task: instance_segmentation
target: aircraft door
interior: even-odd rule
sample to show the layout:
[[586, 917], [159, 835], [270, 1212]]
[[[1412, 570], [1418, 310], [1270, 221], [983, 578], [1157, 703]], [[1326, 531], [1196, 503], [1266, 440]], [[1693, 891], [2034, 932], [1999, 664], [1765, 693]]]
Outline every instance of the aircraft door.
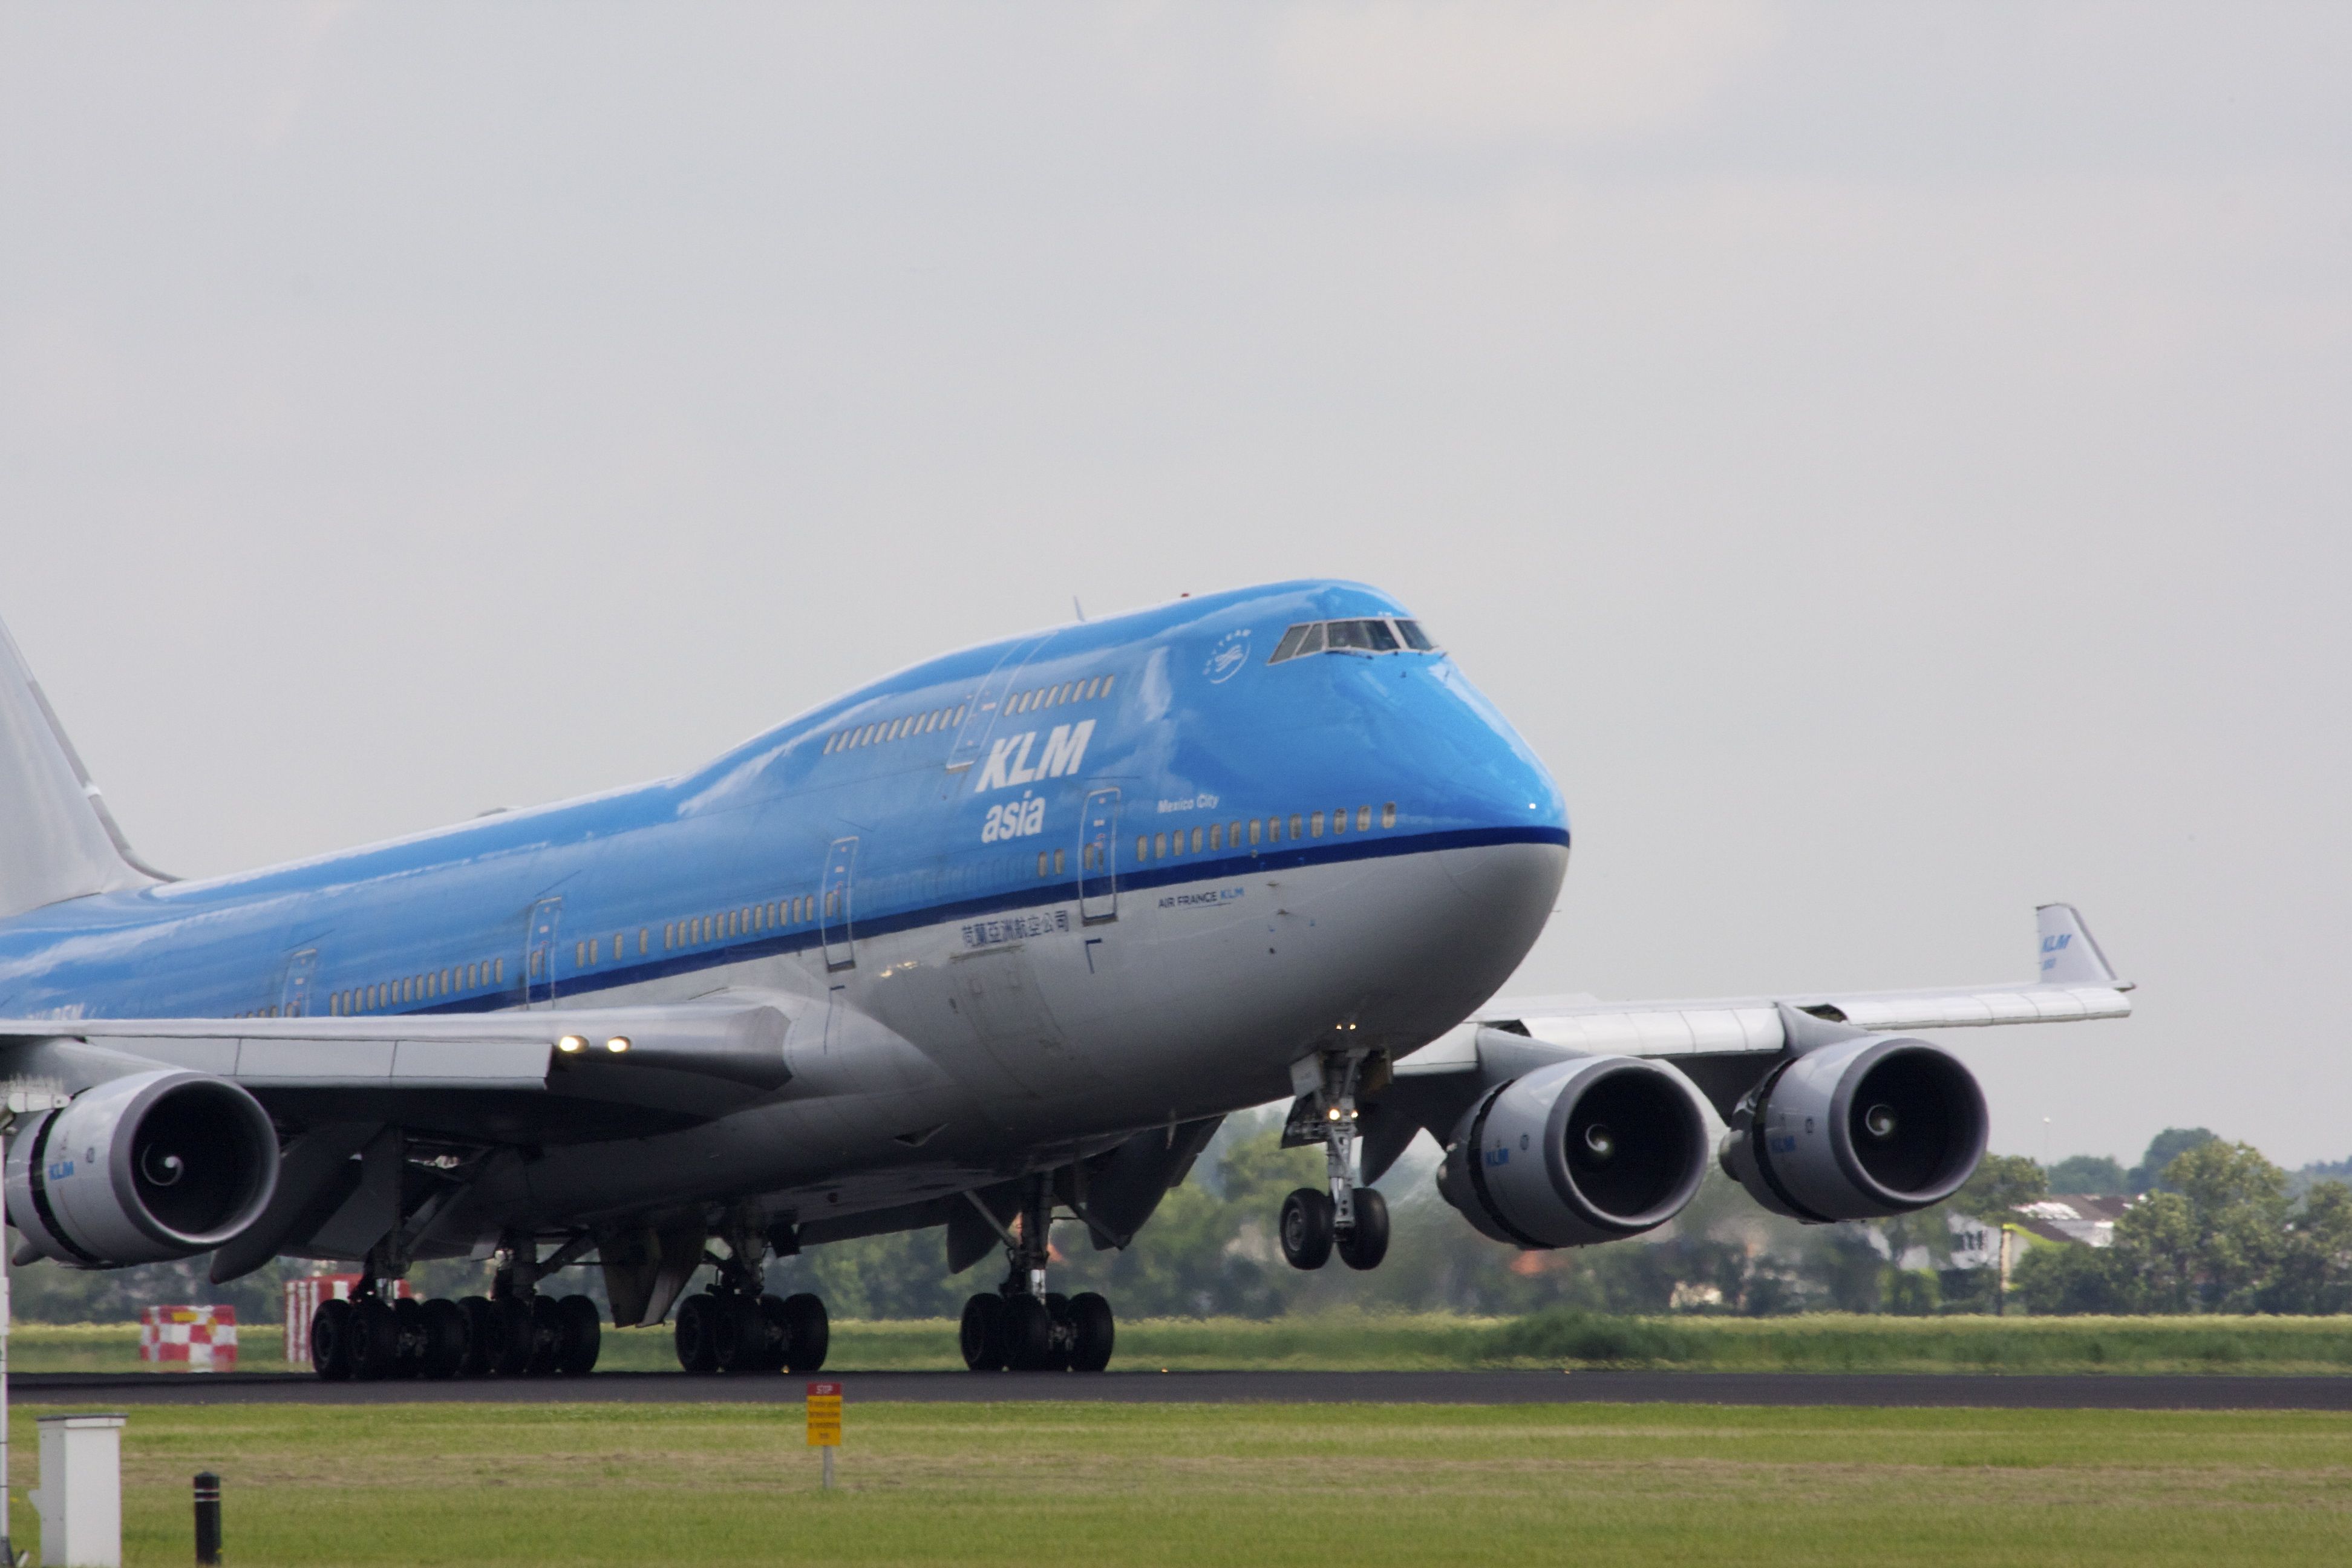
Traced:
[[1118, 786], [1107, 786], [1088, 793], [1080, 821], [1079, 861], [1082, 923], [1096, 923], [1117, 919], [1116, 865], [1120, 794]]
[[833, 842], [826, 858], [820, 904], [820, 911], [826, 965], [829, 972], [855, 967], [853, 917], [854, 867], [859, 840], [854, 836]]
[[544, 1003], [551, 1005], [555, 999], [556, 934], [560, 921], [561, 896], [541, 900], [532, 906], [528, 922], [525, 957], [523, 966], [525, 1006]]
[[289, 958], [282, 987], [278, 1016], [296, 1017], [310, 1016], [309, 1001], [317, 966], [318, 950], [312, 948], [297, 952]]

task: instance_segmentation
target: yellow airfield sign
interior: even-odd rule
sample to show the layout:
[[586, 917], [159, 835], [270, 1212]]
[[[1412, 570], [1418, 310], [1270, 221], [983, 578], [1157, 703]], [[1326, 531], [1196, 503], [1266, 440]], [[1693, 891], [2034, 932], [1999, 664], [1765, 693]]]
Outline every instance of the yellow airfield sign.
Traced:
[[838, 1447], [842, 1441], [843, 1385], [836, 1382], [814, 1382], [807, 1384], [806, 1407], [807, 1447]]

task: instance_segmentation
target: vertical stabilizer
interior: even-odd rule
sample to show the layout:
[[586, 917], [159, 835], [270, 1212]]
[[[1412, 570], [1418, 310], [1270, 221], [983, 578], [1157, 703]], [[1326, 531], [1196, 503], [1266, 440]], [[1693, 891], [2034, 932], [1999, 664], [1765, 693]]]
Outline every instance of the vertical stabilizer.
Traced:
[[141, 867], [131, 856], [14, 641], [0, 626], [0, 919], [75, 897], [143, 886], [163, 878]]

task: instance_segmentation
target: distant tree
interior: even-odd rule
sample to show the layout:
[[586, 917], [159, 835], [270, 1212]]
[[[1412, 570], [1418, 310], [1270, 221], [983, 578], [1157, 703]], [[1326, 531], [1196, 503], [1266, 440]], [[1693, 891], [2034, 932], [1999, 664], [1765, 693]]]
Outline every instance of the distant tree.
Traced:
[[2166, 1185], [2162, 1177], [2166, 1168], [2181, 1154], [2202, 1144], [2218, 1141], [2218, 1135], [2204, 1128], [2167, 1128], [2152, 1140], [2143, 1159], [2126, 1176], [2126, 1187], [2133, 1195], [2153, 1190], [2175, 1190]]
[[2261, 1310], [2330, 1314], [2352, 1310], [2352, 1187], [2336, 1181], [2323, 1181], [2309, 1188], [2289, 1226], [2274, 1276], [2257, 1300]]
[[2048, 1169], [2047, 1190], [2053, 1194], [2119, 1195], [2128, 1194], [2127, 1174], [2117, 1160], [2110, 1156], [2074, 1155], [2062, 1160]]
[[2096, 1248], [2074, 1243], [2031, 1246], [2012, 1268], [2012, 1288], [2030, 1313], [2038, 1316], [2125, 1313], [2138, 1310], [2137, 1282], [2132, 1270], [2113, 1247]]
[[1997, 1226], [2011, 1218], [2017, 1206], [2044, 1198], [2048, 1194], [2047, 1174], [2040, 1164], [2028, 1157], [1988, 1155], [1948, 1205], [1951, 1211]]
[[2197, 1268], [2197, 1222], [2187, 1199], [2175, 1191], [2147, 1194], [2126, 1211], [2116, 1223], [2112, 1248], [2116, 1268], [2132, 1281], [2141, 1310], [2182, 1313], [2193, 1310]]
[[2187, 1198], [2196, 1230], [2195, 1253], [2200, 1303], [2213, 1310], [2254, 1310], [2256, 1292], [2273, 1278], [2284, 1248], [2289, 1215], [2285, 1173], [2248, 1144], [2222, 1142], [2217, 1139], [2201, 1143], [2176, 1157], [2162, 1172], [2163, 1182]]

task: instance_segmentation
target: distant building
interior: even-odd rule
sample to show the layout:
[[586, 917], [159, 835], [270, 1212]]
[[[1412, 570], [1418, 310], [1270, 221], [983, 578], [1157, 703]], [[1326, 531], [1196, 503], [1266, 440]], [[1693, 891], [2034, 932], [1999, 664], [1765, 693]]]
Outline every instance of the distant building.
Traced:
[[[2135, 1201], [2127, 1197], [2084, 1194], [2059, 1194], [2017, 1207], [2011, 1226], [2039, 1241], [2104, 1247], [2112, 1244], [2115, 1221]], [[1950, 1268], [1963, 1269], [1994, 1267], [1999, 1263], [2000, 1228], [1975, 1216], [1948, 1215], [1952, 1239]]]

